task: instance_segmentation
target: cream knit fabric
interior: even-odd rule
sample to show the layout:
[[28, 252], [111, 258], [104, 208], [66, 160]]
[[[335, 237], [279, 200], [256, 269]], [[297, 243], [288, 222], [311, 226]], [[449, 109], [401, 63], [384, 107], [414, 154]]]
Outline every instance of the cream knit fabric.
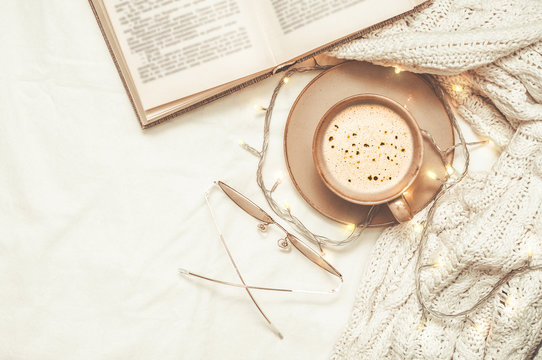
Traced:
[[[335, 50], [332, 55], [343, 58], [365, 60], [384, 65], [398, 65], [407, 70], [434, 74], [449, 92], [459, 116], [468, 121], [479, 134], [489, 137], [504, 149], [490, 173], [471, 174], [443, 198], [430, 229], [424, 264], [440, 263], [441, 267], [429, 267], [422, 271], [422, 291], [429, 307], [445, 312], [458, 312], [468, 308], [489, 291], [499, 278], [509, 271], [525, 264], [532, 250], [532, 264], [542, 264], [542, 1], [464, 1], [436, 0], [429, 7]], [[411, 222], [386, 230], [379, 239], [372, 256], [372, 261], [360, 286], [348, 326], [334, 349], [332, 359], [509, 359], [542, 358], [542, 350], [538, 351], [542, 338], [542, 271], [517, 276], [502, 286], [496, 295], [470, 316], [476, 325], [462, 318], [441, 320], [428, 315], [424, 320], [415, 292], [415, 268], [418, 240]], [[461, 93], [451, 90], [454, 83], [463, 86]], [[424, 214], [419, 214], [413, 221], [421, 221]]]

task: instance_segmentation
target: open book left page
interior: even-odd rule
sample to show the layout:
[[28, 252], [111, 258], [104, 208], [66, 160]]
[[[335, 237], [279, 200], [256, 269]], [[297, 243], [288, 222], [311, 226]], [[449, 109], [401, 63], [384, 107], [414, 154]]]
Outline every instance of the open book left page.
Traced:
[[159, 106], [252, 74], [275, 65], [275, 60], [268, 46], [262, 27], [253, 11], [254, 5], [250, 0], [156, 0], [152, 1], [102, 0], [120, 46], [144, 109], [149, 110]]

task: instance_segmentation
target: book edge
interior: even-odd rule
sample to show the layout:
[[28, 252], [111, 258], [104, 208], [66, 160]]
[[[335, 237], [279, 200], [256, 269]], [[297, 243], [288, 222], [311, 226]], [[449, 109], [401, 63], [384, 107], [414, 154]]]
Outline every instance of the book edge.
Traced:
[[119, 63], [115, 54], [112, 46], [107, 36], [102, 23], [100, 19], [93, 0], [88, 0], [89, 3], [95, 18], [98, 24], [100, 31], [105, 42], [111, 57], [118, 73], [126, 93], [130, 101], [132, 108], [134, 111], [142, 129], [144, 129], [148, 122], [145, 116], [142, 120], [142, 117], [145, 115], [140, 113], [137, 109], [136, 101], [133, 96], [129, 88]]

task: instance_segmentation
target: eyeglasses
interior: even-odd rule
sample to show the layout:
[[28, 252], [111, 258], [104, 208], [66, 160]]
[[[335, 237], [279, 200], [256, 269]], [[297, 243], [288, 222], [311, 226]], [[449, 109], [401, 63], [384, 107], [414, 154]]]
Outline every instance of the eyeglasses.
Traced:
[[[342, 275], [328, 262], [318, 253], [294, 235], [289, 232], [266, 212], [245, 196], [225, 183], [219, 181], [214, 183], [237, 205], [246, 212], [261, 222], [258, 226], [258, 230], [266, 231], [269, 224], [275, 225], [285, 233], [285, 237], [280, 239], [277, 243], [281, 249], [287, 249], [291, 245], [311, 261], [323, 269], [340, 279], [342, 285]], [[247, 285], [226, 243], [225, 239], [219, 226], [212, 206], [209, 200], [209, 193], [205, 192], [204, 196], [219, 238], [236, 272], [241, 284], [219, 280], [195, 273], [182, 268], [179, 269], [179, 274], [185, 276], [189, 276], [229, 286], [235, 287], [244, 288], [250, 298], [273, 332], [281, 339], [283, 339], [283, 335], [273, 324], [257, 302], [254, 297], [251, 290], [255, 290], [274, 291], [292, 293], [325, 294], [333, 294], [337, 292], [340, 287], [327, 291], [275, 288], [259, 286]]]

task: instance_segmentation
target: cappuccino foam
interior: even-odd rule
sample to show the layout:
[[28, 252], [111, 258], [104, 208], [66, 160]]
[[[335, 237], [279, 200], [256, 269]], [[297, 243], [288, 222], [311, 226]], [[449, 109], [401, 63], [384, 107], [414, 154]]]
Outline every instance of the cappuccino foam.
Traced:
[[331, 174], [342, 186], [368, 192], [375, 191], [386, 191], [396, 186], [404, 177], [410, 168], [413, 157], [414, 138], [408, 124], [401, 115], [386, 106], [368, 103], [349, 106], [338, 113], [330, 122], [325, 133], [323, 148], [323, 157]]

